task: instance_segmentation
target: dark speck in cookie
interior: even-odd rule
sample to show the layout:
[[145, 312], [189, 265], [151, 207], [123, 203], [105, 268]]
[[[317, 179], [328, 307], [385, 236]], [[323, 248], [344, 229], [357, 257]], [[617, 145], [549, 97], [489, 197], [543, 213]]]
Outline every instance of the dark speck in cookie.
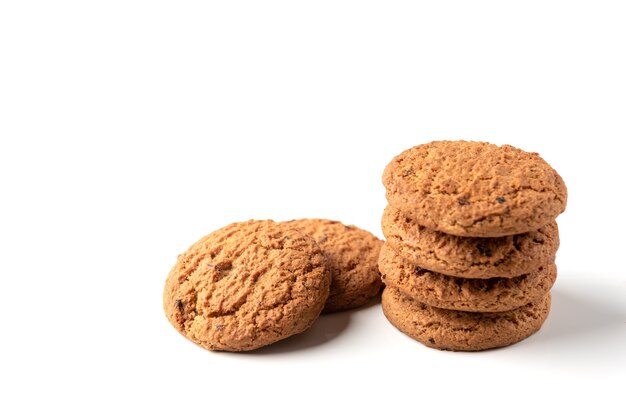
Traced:
[[482, 256], [490, 257], [492, 256], [492, 252], [490, 248], [488, 247], [483, 243], [478, 243], [476, 246], [476, 247]]
[[416, 266], [414, 270], [415, 274], [418, 276], [425, 274], [427, 271], [427, 270], [422, 268], [418, 266]]

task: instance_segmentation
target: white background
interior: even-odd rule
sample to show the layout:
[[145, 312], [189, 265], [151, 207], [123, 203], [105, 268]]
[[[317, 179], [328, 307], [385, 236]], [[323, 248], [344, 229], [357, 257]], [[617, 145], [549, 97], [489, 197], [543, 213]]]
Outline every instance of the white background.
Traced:
[[[624, 416], [623, 391], [626, 378], [626, 314], [624, 158], [619, 149], [626, 139], [626, 15], [619, 1], [430, 2], [364, 1], [143, 2], [127, 1], [5, 1], [0, 4], [0, 322], [0, 416], [36, 416], [373, 416], [534, 416], [538, 414]], [[553, 292], [553, 311], [540, 333], [513, 347], [479, 353], [438, 352], [407, 338], [384, 320], [379, 304], [348, 313], [322, 317], [309, 332], [257, 352], [245, 354], [210, 353], [185, 340], [167, 322], [161, 308], [161, 287], [178, 254], [203, 235], [230, 222], [255, 218], [327, 217], [358, 225], [381, 236], [379, 222], [385, 202], [380, 176], [389, 159], [412, 145], [441, 138], [485, 140], [538, 152], [562, 174], [570, 191], [568, 210], [559, 218], [562, 244], [558, 256], [559, 276]]]

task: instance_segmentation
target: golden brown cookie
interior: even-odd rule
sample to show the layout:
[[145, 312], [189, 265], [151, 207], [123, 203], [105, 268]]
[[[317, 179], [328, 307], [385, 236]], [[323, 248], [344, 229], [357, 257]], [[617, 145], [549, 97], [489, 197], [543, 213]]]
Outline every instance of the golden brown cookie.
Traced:
[[566, 186], [557, 172], [536, 153], [529, 153], [509, 145], [499, 146], [483, 142], [451, 141], [436, 141], [408, 149], [394, 158], [384, 170], [383, 179], [389, 203], [419, 224], [431, 229], [454, 235], [474, 237], [496, 237], [518, 234], [536, 230], [550, 223], [565, 209], [567, 197]]
[[430, 347], [443, 350], [464, 351], [475, 351], [506, 346], [516, 343], [528, 337], [540, 329], [548, 315], [550, 308], [550, 298], [549, 294], [542, 300], [511, 311], [496, 313], [488, 313], [466, 312], [442, 309], [429, 306], [411, 299], [393, 287], [386, 287], [382, 296], [382, 305], [385, 316], [398, 329], [412, 338]]
[[180, 256], [167, 278], [163, 298], [164, 308], [167, 318], [178, 331], [192, 341], [210, 350], [239, 351], [252, 350], [275, 342], [308, 329], [319, 315], [328, 295], [330, 283], [330, 270], [325, 256], [313, 239], [296, 228], [283, 223], [254, 220], [231, 224], [208, 235], [198, 241]]
[[382, 247], [379, 260], [379, 266], [384, 283], [388, 286], [395, 288], [415, 300], [434, 307], [472, 312], [500, 312], [512, 310], [544, 298], [553, 285], [557, 275], [556, 265], [552, 263], [548, 265], [539, 267], [536, 271], [513, 278], [467, 279], [449, 276], [429, 271], [414, 265], [404, 259], [386, 243]]
[[363, 305], [377, 295], [382, 285], [377, 265], [377, 261], [382, 242], [372, 234], [354, 226], [348, 226], [336, 221], [321, 219], [302, 219], [287, 222], [287, 224], [297, 227], [314, 238], [328, 258], [332, 274], [330, 293], [322, 313], [327, 313], [351, 309]]
[[469, 278], [514, 277], [537, 270], [541, 266], [553, 263], [559, 244], [559, 236], [557, 224], [553, 221], [538, 230], [516, 235], [494, 238], [475, 238], [454, 236], [423, 227], [389, 205], [385, 210], [382, 219], [382, 230], [388, 243], [405, 258], [426, 269], [453, 276]]

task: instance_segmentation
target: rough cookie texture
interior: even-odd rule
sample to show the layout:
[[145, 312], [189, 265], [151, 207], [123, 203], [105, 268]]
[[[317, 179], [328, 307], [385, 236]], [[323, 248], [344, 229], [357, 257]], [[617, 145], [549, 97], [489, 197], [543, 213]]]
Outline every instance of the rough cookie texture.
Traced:
[[538, 230], [516, 235], [494, 238], [475, 238], [454, 236], [423, 227], [389, 205], [385, 210], [382, 219], [382, 229], [388, 243], [405, 258], [426, 269], [453, 276], [470, 278], [515, 277], [537, 270], [541, 266], [553, 263], [559, 244], [559, 236], [557, 224], [553, 221]]
[[272, 343], [308, 329], [321, 312], [329, 292], [330, 280], [330, 270], [325, 256], [313, 239], [294, 227], [269, 221], [249, 221], [229, 225], [202, 238], [181, 255], [167, 277], [163, 298], [164, 308], [167, 318], [178, 331], [192, 341], [210, 350], [239, 351], [252, 350]]
[[506, 346], [516, 343], [528, 337], [540, 329], [548, 315], [550, 308], [550, 297], [549, 293], [542, 301], [529, 304], [515, 310], [498, 313], [487, 313], [465, 312], [442, 309], [428, 306], [409, 298], [395, 288], [386, 287], [382, 296], [382, 305], [385, 316], [398, 329], [412, 338], [430, 347], [443, 350], [464, 351], [475, 351]]
[[329, 296], [324, 307], [323, 313], [327, 313], [355, 308], [363, 305], [377, 295], [382, 285], [377, 265], [377, 259], [383, 242], [370, 233], [351, 225], [345, 225], [337, 221], [321, 219], [302, 219], [287, 222], [287, 224], [297, 227], [314, 238], [328, 258], [332, 277]]
[[416, 266], [405, 260], [391, 248], [388, 244], [384, 244], [380, 254], [379, 267], [385, 284], [396, 289], [415, 300], [434, 307], [472, 312], [500, 312], [512, 310], [544, 298], [553, 285], [557, 275], [557, 269], [554, 263], [539, 267], [536, 271], [514, 278], [467, 279], [449, 276], [429, 271]]
[[451, 141], [436, 141], [408, 149], [394, 158], [384, 170], [383, 179], [389, 203], [419, 224], [432, 229], [454, 235], [474, 237], [496, 237], [523, 233], [539, 229], [554, 220], [565, 209], [567, 197], [566, 186], [557, 172], [536, 153], [529, 153], [509, 145], [499, 146], [483, 142]]

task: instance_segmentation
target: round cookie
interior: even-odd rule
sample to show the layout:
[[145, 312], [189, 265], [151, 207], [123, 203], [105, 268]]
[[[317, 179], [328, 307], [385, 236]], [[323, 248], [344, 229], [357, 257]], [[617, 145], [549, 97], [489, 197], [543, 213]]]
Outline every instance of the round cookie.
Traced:
[[526, 305], [515, 310], [499, 313], [487, 313], [465, 312], [436, 308], [425, 305], [409, 298], [395, 288], [386, 287], [382, 295], [382, 305], [385, 316], [394, 326], [407, 335], [427, 346], [443, 350], [462, 351], [475, 351], [506, 346], [516, 343], [528, 337], [540, 329], [548, 315], [550, 308], [550, 294], [540, 301]]
[[275, 342], [308, 329], [319, 315], [328, 295], [330, 283], [330, 272], [326, 258], [313, 239], [294, 227], [271, 221], [251, 221], [231, 224], [202, 238], [181, 255], [167, 277], [163, 297], [164, 310], [169, 321], [179, 332], [192, 341], [210, 350], [239, 351], [252, 350]]
[[481, 238], [461, 237], [447, 234], [423, 227], [389, 205], [385, 210], [382, 219], [382, 230], [389, 244], [405, 258], [426, 269], [453, 276], [471, 278], [516, 277], [536, 270], [541, 266], [553, 263], [559, 244], [559, 234], [557, 224], [553, 221], [538, 230], [516, 235], [494, 238]]
[[336, 221], [321, 219], [301, 219], [287, 222], [288, 225], [293, 225], [314, 238], [328, 259], [331, 272], [331, 279], [330, 293], [322, 313], [327, 313], [351, 309], [365, 304], [379, 293], [382, 284], [377, 266], [377, 262], [382, 242], [371, 233], [353, 226], [348, 226]]
[[388, 202], [419, 224], [432, 229], [453, 235], [475, 237], [496, 237], [523, 233], [538, 229], [554, 220], [565, 209], [567, 197], [566, 186], [557, 172], [536, 153], [529, 153], [509, 145], [499, 146], [483, 142], [453, 141], [436, 141], [406, 150], [394, 158], [385, 168], [383, 178]]
[[515, 309], [544, 298], [554, 284], [557, 274], [556, 264], [552, 263], [546, 266], [539, 267], [536, 271], [514, 278], [467, 279], [448, 276], [423, 269], [406, 261], [387, 244], [384, 244], [380, 254], [379, 265], [383, 280], [386, 285], [394, 288], [413, 299], [427, 305], [440, 308], [471, 312], [503, 312]]

